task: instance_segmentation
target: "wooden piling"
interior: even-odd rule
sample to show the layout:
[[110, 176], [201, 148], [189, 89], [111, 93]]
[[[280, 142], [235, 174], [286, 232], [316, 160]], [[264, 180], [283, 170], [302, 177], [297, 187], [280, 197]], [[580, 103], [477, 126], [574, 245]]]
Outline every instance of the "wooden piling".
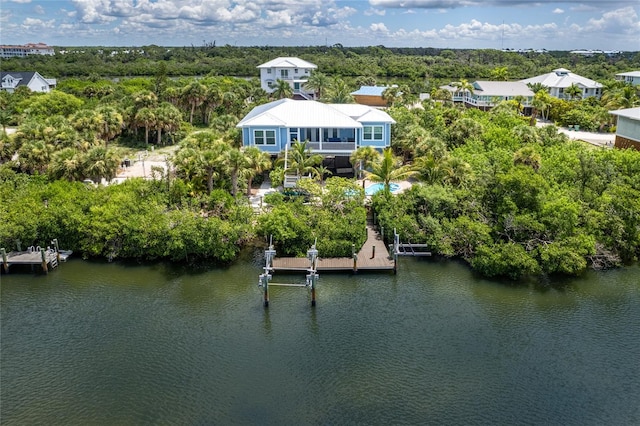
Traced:
[[40, 248], [41, 255], [42, 261], [42, 267], [43, 271], [45, 274], [48, 273], [47, 259], [46, 254], [46, 249], [44, 248]]
[[2, 256], [3, 268], [5, 273], [7, 273], [9, 272], [9, 268], [6, 251], [5, 248], [0, 248], [0, 252]]

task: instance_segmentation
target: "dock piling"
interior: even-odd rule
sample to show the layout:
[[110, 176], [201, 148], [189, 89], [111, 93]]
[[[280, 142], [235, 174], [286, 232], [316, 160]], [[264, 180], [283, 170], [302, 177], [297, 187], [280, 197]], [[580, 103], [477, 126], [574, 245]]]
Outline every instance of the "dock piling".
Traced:
[[7, 273], [9, 272], [9, 268], [6, 251], [5, 248], [0, 248], [0, 252], [2, 256], [3, 268], [5, 273]]

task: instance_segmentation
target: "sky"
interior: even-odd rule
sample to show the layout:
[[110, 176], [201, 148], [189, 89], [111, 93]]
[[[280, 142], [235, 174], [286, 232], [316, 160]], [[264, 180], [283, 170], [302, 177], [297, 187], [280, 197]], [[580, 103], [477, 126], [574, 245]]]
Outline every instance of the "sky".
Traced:
[[345, 46], [383, 45], [389, 47], [490, 48], [566, 50], [585, 49], [640, 51], [640, 0], [572, 0], [557, 2], [540, 0], [203, 0], [0, 0], [0, 44], [18, 44], [41, 42], [54, 46], [141, 46], [154, 44], [161, 46], [198, 46], [214, 42], [218, 45], [257, 46], [309, 46], [341, 44]]

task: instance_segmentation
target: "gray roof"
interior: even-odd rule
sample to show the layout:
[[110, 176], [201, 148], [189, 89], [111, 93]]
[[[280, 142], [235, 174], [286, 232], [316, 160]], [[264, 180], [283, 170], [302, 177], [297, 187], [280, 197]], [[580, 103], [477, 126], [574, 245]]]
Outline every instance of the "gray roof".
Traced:
[[20, 80], [17, 86], [27, 86], [36, 73], [37, 72], [8, 72], [2, 71], [0, 74], [0, 80], [4, 79], [8, 75], [12, 76], [14, 79], [18, 79]]
[[474, 89], [474, 94], [481, 96], [489, 96], [512, 97], [519, 96], [532, 97], [535, 95], [526, 84], [521, 82], [497, 81], [476, 81], [473, 83]]
[[566, 88], [574, 84], [587, 88], [603, 88], [602, 84], [590, 79], [577, 75], [566, 69], [562, 68], [558, 68], [549, 73], [526, 79], [520, 81], [526, 84], [531, 83], [540, 83], [550, 88]]
[[610, 114], [631, 119], [636, 121], [640, 121], [640, 107], [635, 107], [637, 108], [630, 108], [611, 111], [609, 111]]

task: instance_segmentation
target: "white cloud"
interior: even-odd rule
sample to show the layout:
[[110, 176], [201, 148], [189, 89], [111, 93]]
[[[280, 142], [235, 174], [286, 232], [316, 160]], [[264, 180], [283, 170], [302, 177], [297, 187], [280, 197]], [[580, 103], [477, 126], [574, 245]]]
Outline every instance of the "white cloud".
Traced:
[[552, 13], [555, 14], [563, 14], [564, 12], [564, 10], [560, 8], [555, 8], [557, 9], [554, 9]]
[[637, 33], [640, 39], [640, 22], [637, 13], [632, 6], [627, 7], [604, 13], [600, 19], [590, 19], [585, 26], [584, 31], [599, 31], [622, 32], [630, 32]]
[[386, 14], [386, 10], [382, 9], [370, 8], [368, 10], [364, 11], [364, 15], [366, 16], [370, 16], [374, 15], [383, 16]]
[[12, 2], [17, 3], [26, 4], [31, 2], [31, 0], [11, 0]]
[[29, 30], [47, 28], [54, 28], [55, 19], [53, 19], [46, 21], [39, 19], [30, 18], [26, 18], [22, 24], [22, 28]]
[[375, 33], [388, 33], [389, 31], [384, 23], [372, 23], [369, 28], [370, 28], [371, 31]]

